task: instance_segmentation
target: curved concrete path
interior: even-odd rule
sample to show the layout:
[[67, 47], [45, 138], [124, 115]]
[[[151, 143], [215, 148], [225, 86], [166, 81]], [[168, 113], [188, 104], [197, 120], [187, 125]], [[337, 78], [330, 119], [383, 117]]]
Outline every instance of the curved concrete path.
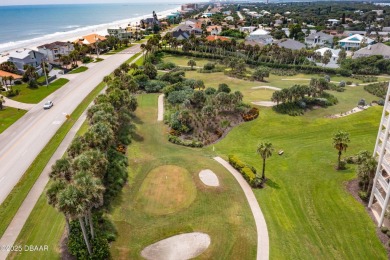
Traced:
[[157, 121], [163, 121], [164, 109], [164, 94], [161, 94], [158, 98], [158, 116]]
[[265, 220], [257, 200], [250, 186], [238, 171], [233, 168], [229, 163], [220, 157], [214, 157], [214, 159], [223, 166], [233, 175], [240, 185], [243, 190], [245, 195], [247, 199], [255, 220], [256, 227], [257, 233], [257, 255], [256, 260], [269, 260], [269, 239], [267, 227]]
[[2, 104], [6, 107], [10, 107], [25, 110], [29, 110], [33, 108], [33, 107], [37, 105], [37, 104], [22, 103], [17, 101], [15, 101], [4, 96], [4, 97], [5, 102]]

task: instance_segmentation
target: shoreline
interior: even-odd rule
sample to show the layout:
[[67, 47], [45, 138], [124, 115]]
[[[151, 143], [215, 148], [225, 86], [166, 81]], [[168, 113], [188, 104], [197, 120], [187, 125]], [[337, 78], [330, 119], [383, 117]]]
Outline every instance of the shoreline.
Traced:
[[[134, 25], [142, 19], [146, 18], [151, 17], [151, 12], [150, 14], [144, 15], [139, 16], [131, 18], [119, 20], [108, 23], [82, 27], [66, 32], [57, 32], [45, 35], [37, 38], [33, 38], [28, 40], [20, 40], [22, 41], [4, 43], [0, 44], [0, 63], [4, 62], [8, 60], [8, 54], [13, 51], [21, 49], [28, 49], [37, 50], [38, 46], [56, 41], [71, 42], [82, 36], [94, 33], [104, 36], [108, 34], [107, 31], [108, 28], [117, 28], [121, 27], [123, 28], [128, 26], [128, 24]], [[164, 18], [169, 14], [178, 10], [180, 10], [180, 5], [175, 6], [177, 7], [164, 11], [158, 12], [156, 13], [159, 19]], [[1, 47], [3, 44], [5, 47]], [[7, 45], [10, 47], [6, 47]]]

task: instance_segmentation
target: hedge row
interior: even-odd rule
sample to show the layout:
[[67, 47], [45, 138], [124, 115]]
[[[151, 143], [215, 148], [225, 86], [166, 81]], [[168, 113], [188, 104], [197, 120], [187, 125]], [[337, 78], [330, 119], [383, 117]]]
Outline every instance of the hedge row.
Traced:
[[194, 147], [199, 148], [203, 147], [203, 143], [199, 142], [200, 141], [190, 140], [188, 141], [184, 140], [177, 136], [172, 135], [168, 135], [168, 141], [173, 143], [176, 144], [190, 147]]
[[247, 165], [241, 161], [234, 155], [229, 155], [229, 164], [232, 166], [241, 173], [245, 180], [253, 187], [255, 187], [256, 171], [256, 170], [254, 167]]
[[[350, 76], [353, 74], [350, 70], [331, 68], [322, 67], [318, 66], [302, 65], [286, 64], [282, 64], [266, 62], [262, 62], [249, 59], [246, 59], [246, 63], [249, 65], [260, 66], [264, 66], [276, 69], [292, 69], [300, 72], [311, 73], [339, 74], [343, 76]], [[166, 50], [162, 50], [159, 52], [163, 52], [176, 55], [187, 56], [210, 59], [217, 59], [221, 60], [227, 57], [226, 56], [210, 53], [205, 53], [185, 52], [177, 50], [168, 49]]]

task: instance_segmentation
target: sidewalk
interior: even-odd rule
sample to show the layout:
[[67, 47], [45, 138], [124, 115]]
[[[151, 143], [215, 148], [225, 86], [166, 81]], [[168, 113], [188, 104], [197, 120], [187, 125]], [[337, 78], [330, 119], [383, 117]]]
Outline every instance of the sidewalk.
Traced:
[[164, 94], [161, 94], [158, 98], [158, 116], [157, 121], [163, 121], [164, 111]]
[[[17, 238], [28, 218], [38, 200], [45, 188], [49, 180], [49, 174], [51, 170], [52, 165], [59, 159], [63, 156], [74, 137], [81, 126], [86, 119], [86, 113], [88, 109], [87, 108], [79, 118], [65, 137], [58, 148], [55, 152], [39, 177], [25, 199], [9, 225], [0, 240], [0, 246], [12, 246], [15, 242]], [[10, 251], [0, 250], [0, 260], [5, 260]]]
[[257, 200], [250, 186], [238, 171], [233, 168], [229, 163], [220, 157], [214, 157], [214, 159], [227, 169], [235, 178], [240, 185], [244, 192], [254, 217], [257, 233], [258, 238], [257, 239], [257, 255], [256, 260], [269, 260], [269, 239], [267, 227], [265, 220]]
[[4, 98], [5, 102], [3, 104], [4, 106], [9, 107], [16, 108], [24, 110], [29, 110], [33, 108], [37, 104], [31, 104], [18, 102], [8, 98], [4, 96]]

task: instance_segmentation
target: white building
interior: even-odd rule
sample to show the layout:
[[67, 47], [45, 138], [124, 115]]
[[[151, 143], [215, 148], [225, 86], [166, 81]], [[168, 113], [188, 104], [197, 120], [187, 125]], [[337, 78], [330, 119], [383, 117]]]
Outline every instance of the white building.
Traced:
[[243, 26], [245, 27], [240, 27], [239, 30], [240, 32], [251, 33], [257, 29], [259, 28], [255, 26]]
[[270, 32], [267, 31], [262, 29], [256, 29], [258, 30], [254, 31], [245, 39], [250, 40], [261, 42], [266, 45], [268, 44], [272, 44], [273, 40], [272, 35], [271, 37]]
[[332, 55], [328, 64], [324, 65], [326, 64], [321, 63], [317, 63], [317, 65], [323, 66], [331, 68], [339, 68], [339, 64], [337, 64], [337, 59], [338, 61], [340, 49], [333, 49], [326, 47], [319, 49], [314, 52], [321, 54], [321, 57], [324, 56], [325, 52], [329, 50], [330, 52], [331, 50]]
[[346, 50], [350, 50], [353, 48], [358, 49], [362, 47], [362, 43], [363, 44], [369, 45], [374, 43], [374, 40], [371, 39], [367, 37], [363, 36], [359, 34], [355, 34], [351, 36], [350, 36], [339, 41], [338, 42], [340, 47], [342, 47], [346, 49]]

